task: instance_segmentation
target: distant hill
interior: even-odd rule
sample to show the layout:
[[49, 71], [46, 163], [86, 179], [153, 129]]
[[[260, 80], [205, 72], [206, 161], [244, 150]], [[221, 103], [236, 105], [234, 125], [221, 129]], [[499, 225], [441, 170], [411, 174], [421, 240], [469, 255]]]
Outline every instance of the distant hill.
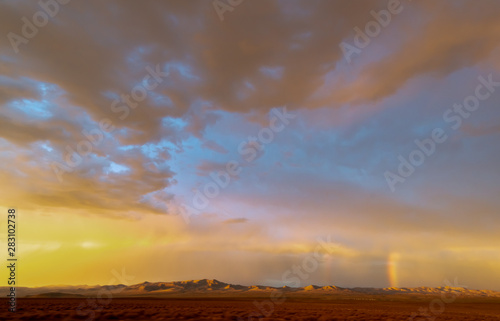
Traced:
[[46, 293], [42, 293], [33, 295], [27, 295], [26, 298], [85, 298], [85, 296], [80, 294], [76, 294], [59, 292], [50, 292]]
[[[259, 296], [266, 295], [272, 291], [279, 291], [295, 296], [317, 296], [341, 294], [346, 296], [365, 295], [406, 295], [410, 294], [419, 295], [431, 295], [452, 294], [465, 297], [500, 297], [500, 292], [485, 290], [471, 290], [464, 288], [441, 287], [395, 288], [345, 288], [333, 286], [323, 286], [309, 285], [304, 287], [294, 288], [285, 286], [280, 288], [258, 285], [247, 286], [230, 284], [213, 279], [204, 279], [200, 280], [192, 280], [168, 282], [145, 282], [133, 285], [83, 286], [60, 286], [31, 288], [25, 287], [16, 288], [18, 297], [43, 298], [63, 298], [96, 296], [110, 293], [115, 297], [189, 297], [212, 296]], [[9, 293], [9, 287], [0, 287], [0, 295], [4, 296]]]

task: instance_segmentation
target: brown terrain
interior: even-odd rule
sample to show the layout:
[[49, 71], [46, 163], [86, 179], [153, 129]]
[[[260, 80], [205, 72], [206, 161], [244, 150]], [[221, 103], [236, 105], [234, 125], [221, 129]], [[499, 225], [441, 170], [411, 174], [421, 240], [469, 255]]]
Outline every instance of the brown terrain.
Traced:
[[[8, 312], [8, 299], [3, 299], [0, 320], [132, 320], [136, 321], [143, 320], [471, 320], [500, 320], [500, 292], [443, 287], [437, 288], [387, 288], [383, 289], [365, 288], [348, 289], [331, 286], [326, 287], [310, 286], [301, 288], [230, 285], [216, 280], [196, 280], [194, 281], [144, 283], [128, 286], [99, 286], [24, 288], [17, 289], [17, 312]], [[7, 288], [0, 288], [0, 292], [4, 298]]]

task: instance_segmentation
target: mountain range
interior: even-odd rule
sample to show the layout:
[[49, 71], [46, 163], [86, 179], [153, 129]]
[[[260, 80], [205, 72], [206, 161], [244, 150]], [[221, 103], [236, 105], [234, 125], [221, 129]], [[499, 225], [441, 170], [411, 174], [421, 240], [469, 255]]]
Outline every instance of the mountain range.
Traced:
[[[397, 288], [393, 287], [387, 288], [345, 288], [334, 286], [321, 286], [311, 285], [295, 288], [285, 286], [281, 287], [274, 287], [258, 285], [247, 286], [230, 284], [213, 279], [204, 279], [200, 280], [193, 280], [169, 282], [147, 282], [131, 285], [120, 284], [116, 285], [96, 286], [56, 286], [34, 287], [16, 287], [16, 297], [38, 297], [51, 298], [74, 297], [106, 297], [111, 293], [113, 297], [187, 297], [216, 296], [220, 297], [229, 296], [234, 297], [263, 296], [273, 291], [279, 291], [296, 296], [305, 296], [312, 295], [316, 296], [340, 294], [348, 296], [365, 295], [389, 295], [402, 294], [425, 295], [451, 295], [471, 297], [500, 297], [500, 292], [488, 290], [473, 290], [465, 288], [449, 287], [437, 287]], [[5, 297], [9, 292], [10, 287], [0, 287], [0, 294]]]

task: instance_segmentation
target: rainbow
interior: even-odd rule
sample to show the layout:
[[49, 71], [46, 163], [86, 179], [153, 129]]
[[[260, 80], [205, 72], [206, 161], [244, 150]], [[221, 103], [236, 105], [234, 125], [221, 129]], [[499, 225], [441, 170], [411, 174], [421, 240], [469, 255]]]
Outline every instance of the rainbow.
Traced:
[[399, 287], [397, 269], [398, 271], [398, 264], [400, 256], [399, 253], [395, 252], [391, 252], [388, 257], [387, 262], [387, 274], [390, 285], [390, 287]]

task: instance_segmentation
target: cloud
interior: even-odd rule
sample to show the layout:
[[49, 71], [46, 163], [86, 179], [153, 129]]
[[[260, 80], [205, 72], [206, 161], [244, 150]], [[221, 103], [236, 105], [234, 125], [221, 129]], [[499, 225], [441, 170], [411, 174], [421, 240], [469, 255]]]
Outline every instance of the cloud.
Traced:
[[[414, 139], [424, 139], [434, 127], [448, 128], [441, 114], [473, 91], [477, 76], [498, 70], [499, 1], [464, 2], [431, 0], [404, 2], [404, 9], [349, 65], [338, 44], [354, 39], [355, 29], [374, 19], [370, 12], [387, 8], [387, 1], [249, 1], [227, 13], [222, 23], [210, 1], [162, 1], [142, 3], [128, 0], [118, 2], [70, 2], [15, 53], [7, 38], [0, 44], [0, 203], [15, 204], [29, 212], [47, 211], [57, 213], [36, 225], [59, 226], [64, 215], [78, 215], [82, 221], [63, 221], [72, 234], [83, 224], [89, 230], [105, 221], [108, 226], [92, 237], [75, 239], [73, 244], [100, 244], [121, 243], [121, 235], [111, 233], [113, 240], [98, 238], [111, 232], [117, 222], [125, 224], [135, 258], [117, 255], [104, 263], [111, 269], [117, 261], [135, 266], [142, 254], [150, 263], [165, 253], [165, 261], [152, 268], [159, 278], [169, 272], [177, 278], [208, 278], [192, 266], [204, 266], [215, 275], [221, 260], [231, 259], [224, 271], [230, 273], [240, 266], [255, 279], [268, 279], [294, 264], [293, 258], [309, 253], [318, 234], [334, 234], [339, 240], [338, 259], [332, 263], [347, 284], [383, 277], [383, 261], [391, 251], [433, 253], [424, 267], [439, 265], [435, 248], [481, 248], [499, 242], [493, 227], [498, 225], [498, 124], [498, 95], [492, 95], [458, 132], [449, 131], [450, 138], [394, 195], [389, 193], [382, 173], [398, 166], [396, 158], [414, 148]], [[189, 205], [200, 178], [225, 169], [227, 161], [240, 160], [243, 171], [200, 215], [195, 215], [187, 227], [177, 215], [184, 202]], [[264, 126], [271, 109], [283, 106], [296, 111], [298, 118], [255, 155], [257, 160], [247, 164], [238, 152], [241, 141], [243, 149], [256, 146], [248, 140]], [[22, 34], [23, 17], [32, 17], [40, 8], [37, 2], [7, 2], [0, 14], [3, 30]], [[56, 163], [66, 166], [85, 145], [92, 150], [59, 181], [52, 166]], [[162, 76], [156, 88], [147, 91], [144, 100], [126, 103], [150, 75]], [[115, 128], [106, 134], [97, 131], [104, 118]], [[87, 246], [84, 256], [89, 259], [98, 248]], [[478, 262], [485, 259], [463, 251]], [[141, 246], [151, 246], [150, 252], [143, 254]], [[124, 100], [118, 110], [114, 99]], [[170, 259], [183, 262], [170, 267]], [[110, 223], [107, 218], [123, 218]]]
[[249, 220], [246, 218], [236, 218], [234, 219], [229, 219], [224, 221], [223, 223], [226, 224], [234, 224], [245, 223]]
[[500, 133], [500, 125], [480, 126], [475, 127], [475, 126], [470, 125], [466, 124], [461, 129], [463, 132], [471, 136], [472, 136], [494, 135]]
[[229, 152], [223, 146], [212, 140], [208, 140], [204, 142], [202, 146], [212, 150], [219, 153], [223, 154], [227, 154]]
[[204, 160], [206, 161], [201, 161], [197, 166], [197, 175], [200, 176], [208, 176], [213, 172], [226, 171], [226, 164], [212, 161]]

